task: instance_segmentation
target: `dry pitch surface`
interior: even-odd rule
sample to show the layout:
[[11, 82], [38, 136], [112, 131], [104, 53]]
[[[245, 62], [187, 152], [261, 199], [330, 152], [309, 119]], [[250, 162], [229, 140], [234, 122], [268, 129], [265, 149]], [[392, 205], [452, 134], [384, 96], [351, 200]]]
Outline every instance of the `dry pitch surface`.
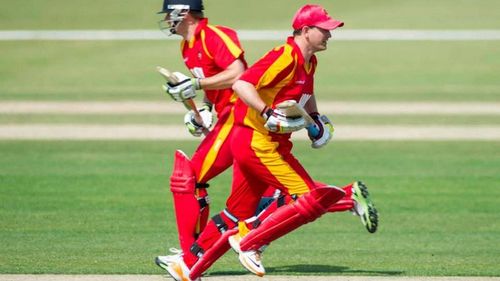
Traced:
[[[500, 281], [500, 277], [365, 277], [351, 276], [347, 277], [325, 276], [268, 276], [261, 278], [251, 275], [236, 275], [234, 276], [220, 276], [204, 277], [203, 280], [208, 281], [265, 281], [331, 281], [329, 280], [338, 281], [477, 281]], [[0, 275], [0, 281], [169, 281], [174, 279], [159, 275]]]

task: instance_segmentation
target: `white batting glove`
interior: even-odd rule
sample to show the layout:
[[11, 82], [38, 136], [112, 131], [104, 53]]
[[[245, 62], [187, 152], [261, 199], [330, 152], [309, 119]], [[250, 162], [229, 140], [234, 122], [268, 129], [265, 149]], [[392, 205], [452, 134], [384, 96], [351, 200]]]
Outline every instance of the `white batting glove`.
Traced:
[[261, 113], [262, 117], [266, 120], [265, 128], [271, 132], [279, 133], [283, 134], [298, 131], [306, 126], [306, 120], [302, 117], [287, 117], [282, 110], [278, 109], [272, 109], [267, 107]]
[[174, 84], [168, 83], [162, 87], [166, 93], [170, 95], [175, 101], [182, 102], [188, 99], [196, 98], [196, 90], [202, 89], [199, 82], [200, 78], [191, 78], [179, 72], [173, 72], [172, 74], [176, 76], [179, 82], [178, 84]]
[[311, 147], [316, 149], [325, 146], [331, 139], [333, 135], [334, 128], [327, 116], [323, 115], [320, 116], [319, 113], [314, 113], [310, 115], [316, 123], [316, 128], [320, 131], [318, 132], [315, 131], [316, 135], [313, 135], [313, 130], [308, 130], [308, 135], [312, 142]]
[[189, 133], [196, 137], [200, 137], [204, 128], [209, 128], [212, 126], [214, 119], [213, 113], [211, 111], [211, 107], [205, 103], [204, 107], [198, 108], [198, 110], [203, 121], [203, 124], [198, 124], [195, 119], [195, 115], [193, 109], [187, 112], [184, 117], [184, 122]]

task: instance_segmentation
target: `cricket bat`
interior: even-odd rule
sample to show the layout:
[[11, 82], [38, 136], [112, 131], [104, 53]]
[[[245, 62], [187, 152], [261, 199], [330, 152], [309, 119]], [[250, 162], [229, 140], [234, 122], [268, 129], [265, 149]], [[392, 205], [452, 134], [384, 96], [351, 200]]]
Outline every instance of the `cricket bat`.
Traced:
[[[183, 102], [183, 103], [188, 110], [193, 110], [195, 116], [195, 120], [205, 128], [202, 130], [204, 135], [208, 135], [209, 131], [206, 127], [200, 114], [193, 99], [188, 99], [184, 101]], [[180, 82], [175, 75], [168, 70], [162, 67], [158, 66], [157, 67], [157, 71], [165, 78], [167, 82], [174, 85], [179, 83]]]
[[314, 136], [320, 135], [319, 134], [319, 130], [316, 124], [316, 123], [311, 116], [307, 113], [303, 107], [294, 100], [286, 100], [276, 105], [276, 108], [279, 109], [284, 112], [284, 114], [288, 117], [303, 117], [307, 124], [307, 130]]

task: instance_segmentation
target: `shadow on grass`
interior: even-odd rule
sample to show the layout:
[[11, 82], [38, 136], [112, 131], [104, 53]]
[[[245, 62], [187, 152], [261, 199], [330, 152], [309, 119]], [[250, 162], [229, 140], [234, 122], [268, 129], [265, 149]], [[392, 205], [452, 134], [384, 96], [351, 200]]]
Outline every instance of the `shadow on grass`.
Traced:
[[[344, 266], [338, 266], [307, 264], [296, 264], [298, 265], [293, 265], [273, 267], [266, 267], [266, 271], [268, 274], [287, 275], [322, 275], [341, 274], [345, 273], [349, 274], [366, 275], [385, 275], [390, 276], [403, 275], [404, 271], [373, 270], [352, 269], [348, 267]], [[244, 271], [226, 271], [210, 272], [210, 275], [240, 275], [248, 272]]]

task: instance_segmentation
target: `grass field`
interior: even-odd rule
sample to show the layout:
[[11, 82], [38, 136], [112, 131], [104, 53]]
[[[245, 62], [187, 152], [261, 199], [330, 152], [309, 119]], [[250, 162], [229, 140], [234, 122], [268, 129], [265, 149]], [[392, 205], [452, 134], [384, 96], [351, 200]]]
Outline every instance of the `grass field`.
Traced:
[[[381, 215], [380, 231], [373, 235], [368, 234], [356, 217], [346, 213], [330, 214], [273, 244], [266, 253], [265, 259], [268, 271], [272, 274], [322, 275], [339, 274], [372, 275], [499, 275], [498, 263], [500, 226], [493, 222], [498, 221], [500, 147], [499, 143], [415, 142], [401, 143], [361, 142], [338, 142], [322, 151], [311, 152], [306, 143], [296, 145], [296, 153], [316, 179], [341, 185], [360, 178], [369, 185]], [[156, 273], [160, 271], [151, 263], [154, 256], [177, 244], [170, 197], [167, 188], [172, 152], [176, 147], [192, 152], [195, 142], [0, 142], [2, 204], [0, 208], [1, 234], [0, 262], [2, 273]], [[231, 175], [225, 174], [212, 182], [213, 208], [219, 210], [228, 191]], [[235, 259], [235, 255], [230, 253], [209, 271], [214, 274], [244, 273]]]
[[[347, 28], [389, 28], [414, 29], [500, 29], [500, 20], [497, 14], [499, 3], [495, 0], [481, 0], [477, 1], [463, 0], [407, 0], [403, 1], [393, 0], [376, 1], [360, 0], [355, 1], [341, 0], [336, 1], [318, 0], [313, 3], [321, 4], [334, 15], [345, 20]], [[78, 4], [62, 0], [27, 0], [20, 2], [3, 0], [0, 12], [0, 26], [4, 29], [147, 29], [156, 28], [156, 21], [162, 17], [155, 14], [161, 7], [162, 0], [146, 0], [142, 1], [126, 0], [108, 0], [101, 2], [89, 0], [78, 1]], [[311, 2], [303, 0], [273, 0], [272, 6], [268, 1], [261, 0], [249, 1], [219, 0], [205, 0], [206, 15], [218, 23], [244, 29], [287, 29], [298, 6]]]
[[[327, 52], [318, 54], [319, 60], [316, 89], [319, 98], [333, 100], [376, 101], [417, 101], [421, 100], [444, 101], [499, 101], [500, 82], [496, 74], [500, 72], [500, 41], [462, 42], [337, 42], [333, 40]], [[0, 58], [0, 86], [2, 90], [1, 100], [114, 100], [118, 99], [141, 100], [165, 100], [160, 87], [162, 79], [155, 71], [155, 65], [163, 65], [173, 69], [183, 69], [182, 62], [178, 54], [178, 43], [170, 41], [120, 42], [39, 42], [33, 45], [22, 42], [0, 42], [0, 51], [5, 55]], [[248, 62], [253, 62], [279, 42], [242, 42], [246, 46]]]
[[[295, 153], [315, 179], [340, 185], [362, 178], [368, 185], [381, 215], [380, 229], [375, 235], [368, 234], [356, 217], [346, 213], [330, 214], [274, 243], [265, 254], [266, 270], [273, 275], [476, 276], [500, 276], [500, 204], [500, 143], [496, 141], [454, 141], [335, 141], [324, 149], [313, 152], [305, 141], [296, 143]], [[0, 274], [54, 273], [59, 274], [163, 274], [153, 263], [153, 258], [177, 243], [168, 183], [174, 149], [182, 149], [191, 154], [197, 141], [0, 141]], [[320, 53], [315, 88], [319, 100], [350, 102], [469, 102], [500, 103], [500, 41], [333, 41], [326, 52]], [[184, 71], [176, 41], [0, 41], [0, 102], [15, 101], [138, 101], [167, 102], [160, 88], [163, 79], [154, 71], [157, 64]], [[495, 0], [431, 0], [333, 1], [314, 1], [322, 4], [334, 15], [344, 20], [348, 29], [432, 29], [437, 30], [500, 29], [499, 2]], [[161, 1], [73, 1], [51, 0], [1, 1], [0, 30], [85, 29], [155, 29]], [[294, 10], [307, 1], [275, 0], [271, 6], [268, 1], [206, 0], [207, 14], [212, 22], [240, 29], [288, 29]], [[106, 115], [28, 114], [0, 114], [0, 124], [180, 124], [181, 115], [166, 113]], [[337, 114], [332, 118], [337, 124], [422, 126], [431, 125], [468, 126], [485, 125], [500, 126], [498, 115], [436, 115], [401, 115]], [[228, 172], [210, 182], [214, 211], [222, 209], [232, 176]], [[245, 274], [233, 253], [229, 253], [208, 272], [212, 275]], [[274, 41], [243, 41], [250, 64], [279, 42]]]

